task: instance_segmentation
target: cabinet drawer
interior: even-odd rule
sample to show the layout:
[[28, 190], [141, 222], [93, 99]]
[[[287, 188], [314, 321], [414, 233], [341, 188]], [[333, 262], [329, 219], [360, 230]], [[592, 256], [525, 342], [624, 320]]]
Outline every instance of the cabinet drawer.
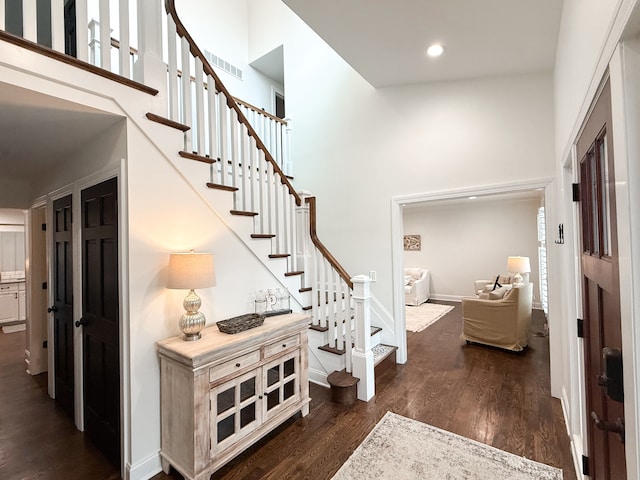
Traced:
[[210, 368], [210, 383], [218, 379], [233, 373], [260, 361], [260, 351], [257, 350]]
[[271, 343], [264, 347], [264, 357], [265, 359], [277, 354], [292, 347], [298, 346], [300, 343], [299, 335], [295, 335], [283, 339], [279, 341]]
[[0, 285], [0, 293], [9, 293], [17, 292], [18, 290], [18, 285], [16, 284], [3, 284], [5, 285]]

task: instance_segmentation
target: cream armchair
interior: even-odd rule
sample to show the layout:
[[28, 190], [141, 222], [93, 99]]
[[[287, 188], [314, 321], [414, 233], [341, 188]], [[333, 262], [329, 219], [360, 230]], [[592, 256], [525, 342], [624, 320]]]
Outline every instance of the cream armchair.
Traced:
[[[497, 299], [464, 298], [462, 303], [463, 315], [463, 329], [461, 338], [469, 342], [475, 342], [515, 351], [522, 351], [528, 344], [528, 333], [531, 322], [533, 283], [526, 283], [509, 289], [504, 288], [504, 298]], [[497, 291], [490, 296], [496, 298], [502, 293]]]
[[404, 268], [405, 282], [405, 304], [416, 306], [426, 302], [430, 296], [430, 274], [429, 270], [420, 268]]

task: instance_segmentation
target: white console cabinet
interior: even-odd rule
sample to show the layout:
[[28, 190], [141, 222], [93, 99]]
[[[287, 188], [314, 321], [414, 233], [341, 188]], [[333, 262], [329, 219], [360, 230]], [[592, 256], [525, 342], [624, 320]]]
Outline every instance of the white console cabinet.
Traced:
[[267, 318], [262, 326], [232, 335], [221, 333], [216, 326], [204, 329], [200, 340], [189, 342], [175, 336], [158, 342], [161, 378], [161, 457], [164, 471], [168, 474], [171, 465], [186, 478], [192, 480], [208, 479], [211, 474], [273, 429], [299, 411], [305, 416], [309, 413], [308, 356], [307, 330], [310, 318], [302, 314], [289, 314]]

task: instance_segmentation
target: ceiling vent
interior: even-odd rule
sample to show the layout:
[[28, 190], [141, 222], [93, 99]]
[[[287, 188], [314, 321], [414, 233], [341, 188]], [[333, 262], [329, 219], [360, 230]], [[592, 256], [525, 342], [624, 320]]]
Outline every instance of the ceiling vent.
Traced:
[[212, 66], [217, 67], [222, 70], [231, 75], [241, 80], [243, 79], [243, 73], [241, 69], [233, 65], [221, 58], [217, 56], [206, 50], [205, 49], [204, 54], [206, 58]]

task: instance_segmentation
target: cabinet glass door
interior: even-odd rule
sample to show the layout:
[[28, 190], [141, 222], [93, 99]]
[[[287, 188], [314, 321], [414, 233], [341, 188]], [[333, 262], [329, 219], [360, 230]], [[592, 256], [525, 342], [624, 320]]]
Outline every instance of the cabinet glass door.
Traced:
[[232, 445], [241, 438], [255, 429], [261, 424], [261, 411], [258, 405], [261, 379], [257, 370], [228, 381], [210, 390], [211, 409], [210, 414], [211, 452], [212, 456]]
[[299, 377], [299, 351], [295, 351], [266, 364], [263, 370], [264, 374], [264, 408], [265, 420], [276, 414], [286, 405], [297, 402], [300, 398]]

